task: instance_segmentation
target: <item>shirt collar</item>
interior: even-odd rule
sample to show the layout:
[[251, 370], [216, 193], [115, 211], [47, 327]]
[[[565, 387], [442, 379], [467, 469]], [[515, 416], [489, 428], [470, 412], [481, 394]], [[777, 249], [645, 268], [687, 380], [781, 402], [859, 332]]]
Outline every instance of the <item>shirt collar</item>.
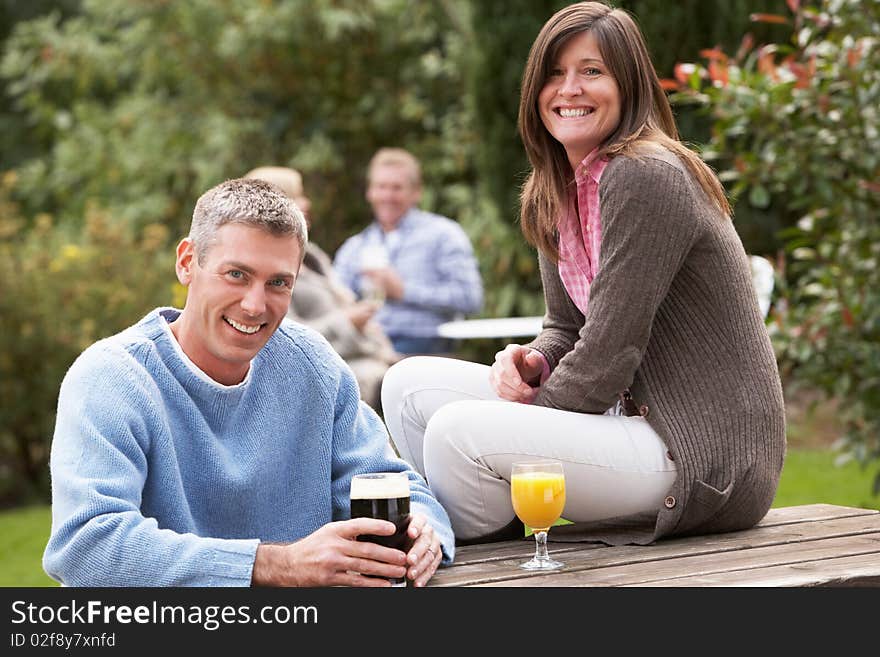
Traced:
[[[418, 211], [417, 207], [410, 207], [404, 214], [398, 222], [392, 233], [399, 231], [402, 232], [406, 232], [408, 225], [412, 223], [413, 218]], [[374, 219], [371, 227], [375, 233], [377, 233], [380, 237], [384, 237], [385, 233], [382, 227], [377, 220]]]
[[578, 166], [575, 172], [575, 180], [578, 185], [583, 184], [589, 177], [594, 183], [598, 184], [604, 170], [608, 163], [607, 157], [597, 157], [598, 147], [588, 154]]

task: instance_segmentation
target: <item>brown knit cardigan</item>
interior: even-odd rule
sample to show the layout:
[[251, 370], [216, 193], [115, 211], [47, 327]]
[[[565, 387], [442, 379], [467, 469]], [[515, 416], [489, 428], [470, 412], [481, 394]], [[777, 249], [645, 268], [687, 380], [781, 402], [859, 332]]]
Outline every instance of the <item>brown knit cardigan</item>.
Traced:
[[602, 234], [599, 270], [592, 284], [586, 317], [571, 301], [552, 262], [541, 256], [540, 265], [547, 310], [540, 335], [529, 345], [546, 355], [552, 373], [540, 390], [535, 404], [584, 413], [601, 413], [614, 404], [622, 391], [630, 391], [632, 404], [664, 441], [679, 473], [658, 512], [554, 528], [550, 540], [599, 540], [612, 544], [646, 544], [664, 536], [730, 531], [751, 527], [765, 515], [775, 495], [785, 452], [785, 420], [782, 390], [775, 357], [752, 284], [747, 256], [731, 221], [717, 210], [678, 158], [664, 149], [637, 159], [617, 156], [607, 165], [600, 182]]

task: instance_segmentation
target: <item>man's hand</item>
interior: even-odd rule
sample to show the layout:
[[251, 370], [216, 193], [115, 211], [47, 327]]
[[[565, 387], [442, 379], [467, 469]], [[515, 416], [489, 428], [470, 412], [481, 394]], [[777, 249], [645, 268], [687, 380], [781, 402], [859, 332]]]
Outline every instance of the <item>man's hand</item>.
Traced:
[[413, 545], [407, 553], [406, 559], [408, 564], [407, 577], [414, 582], [415, 587], [423, 587], [431, 578], [439, 565], [442, 558], [442, 554], [440, 541], [427, 519], [423, 514], [413, 512], [407, 532], [408, 536], [413, 540]]
[[[386, 578], [406, 576], [407, 555], [402, 551], [369, 542], [357, 541], [360, 534], [391, 535], [395, 532], [394, 524], [384, 520], [358, 518], [349, 520], [328, 523], [305, 538], [290, 544], [270, 544], [262, 543], [258, 546], [252, 574], [252, 586], [298, 586], [313, 587], [334, 586], [387, 587], [391, 584]], [[422, 532], [417, 524], [417, 536]]]
[[501, 351], [496, 353], [495, 359], [490, 371], [490, 384], [497, 395], [501, 398], [516, 402], [529, 403], [534, 399], [537, 394], [538, 388], [531, 385], [537, 383], [543, 369], [544, 361], [540, 352], [518, 344], [509, 344]]
[[384, 289], [386, 298], [394, 300], [399, 300], [403, 297], [404, 287], [402, 280], [396, 271], [390, 267], [378, 268], [366, 269], [362, 271], [362, 275], [367, 277], [376, 285]]

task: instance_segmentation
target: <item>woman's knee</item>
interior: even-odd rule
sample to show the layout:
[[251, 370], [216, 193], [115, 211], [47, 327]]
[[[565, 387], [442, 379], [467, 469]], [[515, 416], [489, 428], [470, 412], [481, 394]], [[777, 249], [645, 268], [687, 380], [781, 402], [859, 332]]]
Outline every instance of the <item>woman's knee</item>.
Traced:
[[383, 408], [387, 413], [392, 405], [399, 404], [407, 389], [420, 380], [424, 379], [425, 372], [430, 371], [430, 357], [414, 356], [405, 358], [390, 366], [385, 373], [382, 379], [380, 396]]
[[404, 385], [413, 380], [418, 380], [420, 373], [424, 373], [430, 367], [430, 357], [420, 356], [413, 356], [404, 358], [390, 366], [385, 373], [383, 382], [383, 386], [393, 388], [399, 388]]
[[424, 457], [426, 464], [446, 463], [451, 459], [467, 459], [476, 457], [473, 437], [480, 423], [480, 418], [486, 415], [480, 411], [486, 408], [486, 402], [474, 400], [458, 400], [444, 405], [434, 413], [427, 424], [424, 439]]

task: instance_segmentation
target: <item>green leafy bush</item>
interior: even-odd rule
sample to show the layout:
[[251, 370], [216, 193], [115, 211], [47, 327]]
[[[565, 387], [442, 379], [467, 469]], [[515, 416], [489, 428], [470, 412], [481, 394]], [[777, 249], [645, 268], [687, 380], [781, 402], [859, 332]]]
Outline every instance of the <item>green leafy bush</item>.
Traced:
[[707, 107], [713, 120], [713, 134], [705, 154], [726, 166], [723, 176], [735, 194], [762, 208], [774, 203], [795, 216], [797, 223], [783, 233], [787, 247], [779, 263], [781, 299], [776, 305], [771, 328], [781, 367], [794, 381], [816, 387], [840, 401], [839, 408], [846, 431], [839, 444], [843, 454], [868, 466], [880, 459], [880, 243], [880, 3], [855, 0], [824, 0], [817, 5], [788, 0], [791, 16], [759, 16], [761, 20], [788, 23], [793, 31], [790, 43], [755, 46], [747, 37], [735, 57], [716, 50], [705, 52], [706, 64], [682, 64], [676, 70], [683, 89], [677, 96], [679, 102], [698, 102]]
[[79, 13], [64, 20], [57, 11], [19, 24], [5, 44], [0, 71], [19, 119], [49, 147], [15, 164], [21, 180], [16, 192], [27, 216], [49, 211], [62, 224], [81, 222], [86, 205], [96, 198], [118, 219], [139, 227], [156, 222], [166, 225], [175, 239], [189, 227], [189, 210], [202, 192], [225, 179], [236, 177], [261, 164], [293, 166], [303, 171], [307, 194], [312, 198], [316, 240], [329, 252], [371, 219], [363, 194], [366, 163], [380, 145], [410, 148], [424, 162], [427, 207], [457, 217], [458, 184], [472, 182], [471, 135], [463, 118], [460, 58], [465, 45], [458, 23], [465, 22], [463, 0], [414, 4], [405, 0], [290, 0], [283, 2], [192, 0], [185, 2], [156, 2], [152, 0], [83, 0]]
[[47, 457], [54, 425], [54, 411], [61, 380], [70, 364], [86, 346], [135, 322], [155, 306], [182, 303], [184, 290], [175, 280], [173, 252], [166, 247], [167, 228], [150, 224], [137, 236], [94, 206], [87, 211], [83, 226], [71, 232], [55, 228], [49, 214], [36, 217], [29, 229], [9, 198], [9, 191], [16, 183], [14, 174], [6, 174], [0, 185], [0, 400], [0, 506], [46, 497], [48, 490]]

